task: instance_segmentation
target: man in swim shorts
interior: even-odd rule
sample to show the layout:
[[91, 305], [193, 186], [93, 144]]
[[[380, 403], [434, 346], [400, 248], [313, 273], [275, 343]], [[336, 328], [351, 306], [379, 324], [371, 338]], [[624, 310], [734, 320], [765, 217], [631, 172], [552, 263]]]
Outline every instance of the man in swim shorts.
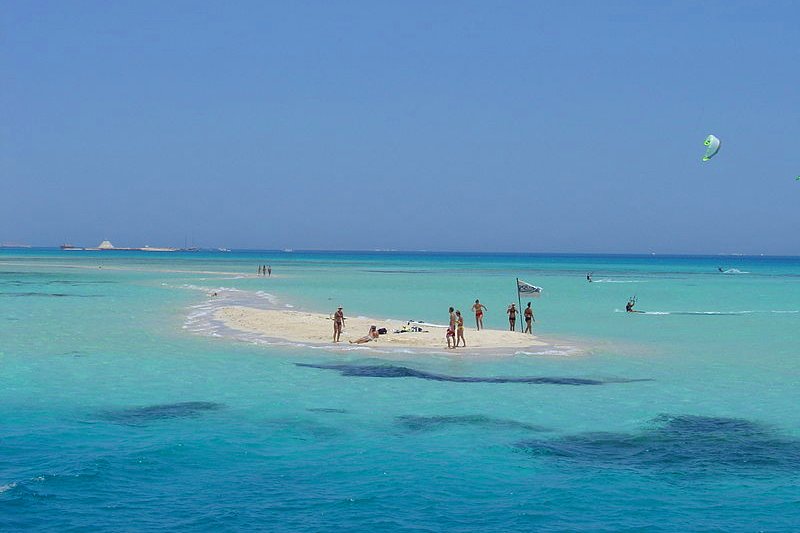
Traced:
[[[453, 307], [449, 307], [449, 323], [448, 328], [446, 333], [446, 337], [448, 348], [455, 348], [455, 337], [456, 323], [457, 319]], [[451, 339], [452, 341], [452, 347], [451, 344]]]
[[482, 304], [481, 304], [477, 298], [472, 308], [475, 314], [476, 324], [476, 329], [479, 330], [483, 328], [482, 318], [484, 313], [484, 310], [488, 310], [488, 308]]
[[526, 325], [524, 333], [532, 334], [532, 321], [536, 321], [535, 320], [533, 313], [530, 302], [529, 301], [526, 308], [524, 311], [524, 317]]

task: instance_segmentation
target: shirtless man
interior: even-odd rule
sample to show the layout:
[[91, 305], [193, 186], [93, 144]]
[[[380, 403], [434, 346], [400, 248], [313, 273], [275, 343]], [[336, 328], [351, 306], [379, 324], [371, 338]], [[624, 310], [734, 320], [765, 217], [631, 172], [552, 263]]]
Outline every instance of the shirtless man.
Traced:
[[[455, 338], [456, 329], [456, 325], [457, 319], [453, 307], [449, 307], [449, 323], [448, 328], [446, 332], [446, 336], [447, 344], [448, 348], [456, 348], [455, 344], [456, 336]], [[451, 347], [451, 340], [453, 341]]]
[[507, 309], [508, 318], [509, 316], [510, 331], [515, 331], [516, 317], [517, 311], [516, 307], [513, 302]]
[[343, 311], [341, 305], [334, 314], [333, 319], [334, 324], [333, 325], [334, 329], [333, 336], [333, 343], [339, 342], [341, 333], [343, 328], [345, 319], [343, 315]]
[[531, 306], [529, 301], [526, 308], [524, 311], [524, 317], [526, 325], [524, 333], [532, 334], [532, 321], [535, 322], [535, 320]]
[[485, 310], [489, 311], [487, 307], [480, 303], [476, 298], [475, 303], [472, 307], [475, 314], [476, 326], [477, 330], [483, 329], [483, 325], [482, 318]]

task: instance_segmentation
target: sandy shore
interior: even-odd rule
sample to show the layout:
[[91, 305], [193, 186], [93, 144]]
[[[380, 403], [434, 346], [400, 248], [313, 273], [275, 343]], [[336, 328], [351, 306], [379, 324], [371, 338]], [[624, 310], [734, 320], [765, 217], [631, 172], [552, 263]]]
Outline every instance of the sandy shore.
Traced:
[[[224, 307], [216, 311], [215, 318], [221, 321], [228, 327], [236, 330], [260, 334], [266, 337], [286, 340], [293, 342], [320, 344], [332, 344], [333, 323], [329, 315], [289, 310], [267, 310], [245, 307]], [[447, 346], [445, 337], [446, 329], [442, 328], [423, 326], [424, 332], [392, 333], [406, 325], [405, 321], [386, 319], [357, 318], [346, 318], [345, 328], [341, 336], [341, 342], [345, 344], [366, 335], [371, 325], [387, 329], [388, 333], [377, 340], [363, 345], [378, 348], [387, 347], [430, 348], [441, 349]], [[477, 330], [465, 327], [464, 336], [469, 349], [521, 348], [547, 345], [534, 336], [517, 332], [494, 330]]]

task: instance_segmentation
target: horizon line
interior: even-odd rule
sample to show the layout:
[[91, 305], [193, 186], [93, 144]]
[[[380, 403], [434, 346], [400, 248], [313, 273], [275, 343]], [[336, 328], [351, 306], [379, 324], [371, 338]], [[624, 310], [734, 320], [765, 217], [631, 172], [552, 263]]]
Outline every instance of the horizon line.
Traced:
[[[295, 253], [361, 253], [394, 254], [414, 253], [429, 254], [474, 255], [554, 255], [577, 256], [635, 256], [648, 257], [655, 256], [678, 257], [745, 257], [800, 258], [800, 254], [752, 253], [725, 252], [620, 252], [556, 251], [493, 251], [457, 250], [401, 249], [339, 249], [305, 248], [300, 249], [288, 248], [231, 248], [229, 252], [252, 252]], [[47, 246], [29, 245], [13, 243], [0, 243], [0, 250], [60, 250], [59, 245]], [[157, 252], [149, 251], [148, 254], [213, 252], [228, 253], [223, 251], [218, 247], [196, 247], [196, 250], [184, 249], [178, 249], [166, 252]], [[141, 250], [131, 250], [115, 249], [113, 250], [79, 250], [73, 251], [113, 253], [137, 252]]]

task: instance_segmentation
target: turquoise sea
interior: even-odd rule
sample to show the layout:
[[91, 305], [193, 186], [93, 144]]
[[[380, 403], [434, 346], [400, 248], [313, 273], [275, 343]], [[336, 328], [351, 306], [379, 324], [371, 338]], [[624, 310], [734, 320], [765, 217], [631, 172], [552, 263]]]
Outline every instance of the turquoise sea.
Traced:
[[[0, 250], [0, 531], [798, 531], [800, 519], [800, 258], [307, 252], [158, 253], [30, 250]], [[348, 314], [445, 322], [450, 304], [466, 312], [477, 297], [488, 306], [486, 327], [506, 328], [505, 307], [516, 298], [515, 277], [545, 288], [535, 303], [535, 333], [552, 344], [547, 350], [477, 355], [336, 349], [282, 343], [229, 331], [210, 317], [215, 305], [238, 304], [332, 312], [340, 303]], [[274, 278], [255, 278], [258, 264], [272, 265]], [[641, 314], [624, 313], [625, 302], [635, 294]]]

